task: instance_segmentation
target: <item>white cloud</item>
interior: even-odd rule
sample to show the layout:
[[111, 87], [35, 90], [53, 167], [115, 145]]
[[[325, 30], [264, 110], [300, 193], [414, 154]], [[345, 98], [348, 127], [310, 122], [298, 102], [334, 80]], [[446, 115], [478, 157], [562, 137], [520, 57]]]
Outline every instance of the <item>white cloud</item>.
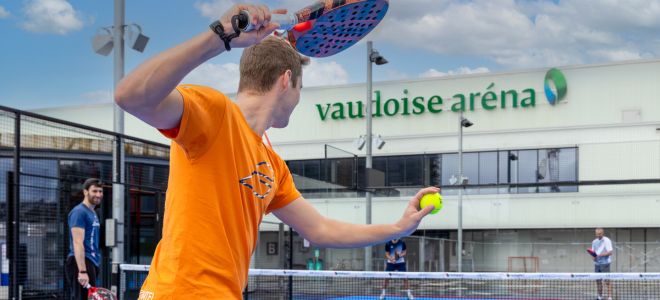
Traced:
[[204, 85], [214, 88], [225, 93], [234, 93], [238, 90], [239, 76], [240, 78], [239, 65], [234, 63], [219, 64], [209, 63], [204, 63], [195, 69], [184, 78], [182, 82], [184, 83]]
[[[213, 20], [217, 19], [221, 16], [233, 5], [239, 3], [245, 3], [245, 1], [231, 0], [208, 0], [206, 1], [199, 1], [195, 2], [194, 7], [199, 10], [202, 15], [203, 16]], [[294, 11], [310, 4], [310, 0], [281, 0], [277, 1], [270, 1], [269, 9], [285, 8], [290, 11]]]
[[10, 13], [2, 6], [0, 6], [0, 19], [2, 19], [6, 18], [10, 16]]
[[[407, 0], [403, 1], [390, 1], [389, 11], [382, 23], [368, 37], [381, 45], [388, 44], [406, 48], [412, 53], [420, 50], [448, 56], [458, 55], [486, 59], [506, 68], [555, 66], [656, 57], [660, 57], [660, 38], [655, 34], [660, 25], [660, 0], [608, 0], [586, 1], [568, 0], [554, 1], [484, 0]], [[211, 18], [217, 18], [239, 0], [198, 0], [195, 5], [202, 15]], [[275, 0], [270, 2], [271, 7], [299, 8], [309, 2], [304, 0]]]
[[94, 91], [85, 93], [81, 95], [81, 97], [89, 102], [94, 103], [108, 103], [113, 101], [113, 95], [111, 91], [107, 90], [97, 90], [99, 91]]
[[[226, 93], [233, 93], [237, 91], [239, 82], [240, 74], [239, 65], [234, 63], [219, 64], [205, 63], [195, 69], [183, 79], [182, 83], [195, 84], [209, 86]], [[303, 68], [303, 87], [315, 86], [343, 84], [348, 83], [348, 73], [342, 66], [335, 62], [321, 63], [313, 59], [309, 65]]]
[[312, 59], [309, 65], [303, 68], [303, 87], [316, 86], [346, 84], [349, 78], [348, 73], [341, 65], [334, 61], [326, 62], [319, 62], [318, 60]]
[[389, 68], [385, 68], [385, 70], [381, 71], [376, 71], [378, 72], [380, 76], [382, 76], [383, 80], [398, 80], [409, 79], [410, 75], [407, 73], [403, 71], [396, 69]]
[[459, 67], [459, 68], [445, 72], [439, 71], [433, 68], [430, 69], [420, 74], [419, 77], [425, 78], [428, 77], [438, 77], [456, 75], [463, 75], [472, 74], [487, 73], [491, 71], [485, 67], [478, 67], [474, 69], [467, 67]]
[[[466, 55], [484, 57], [506, 67], [529, 67], [588, 63], [645, 57], [660, 56], [660, 40], [655, 33], [660, 25], [660, 0], [539, 1], [491, 0], [457, 1], [417, 0], [390, 1], [390, 10], [373, 39], [388, 42], [414, 51], [423, 50], [445, 55]], [[425, 8], [420, 12], [419, 7]]]
[[199, 10], [202, 15], [203, 16], [213, 20], [217, 20], [232, 6], [237, 3], [237, 1], [231, 0], [212, 0], [209, 2], [195, 2], [194, 7]]
[[80, 18], [80, 13], [76, 12], [70, 3], [65, 0], [33, 0], [26, 3], [25, 8], [25, 13], [27, 20], [20, 25], [24, 28], [29, 31], [41, 33], [51, 33], [63, 35], [71, 31], [78, 30], [83, 27], [83, 23]]

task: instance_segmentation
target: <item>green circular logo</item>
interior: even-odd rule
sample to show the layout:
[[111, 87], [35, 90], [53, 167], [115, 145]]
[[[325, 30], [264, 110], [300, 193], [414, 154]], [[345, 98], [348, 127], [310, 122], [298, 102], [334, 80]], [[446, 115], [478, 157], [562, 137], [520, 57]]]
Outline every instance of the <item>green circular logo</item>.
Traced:
[[544, 89], [546, 97], [549, 103], [553, 105], [565, 98], [567, 91], [567, 83], [564, 74], [559, 70], [555, 68], [551, 68], [546, 74], [544, 84]]

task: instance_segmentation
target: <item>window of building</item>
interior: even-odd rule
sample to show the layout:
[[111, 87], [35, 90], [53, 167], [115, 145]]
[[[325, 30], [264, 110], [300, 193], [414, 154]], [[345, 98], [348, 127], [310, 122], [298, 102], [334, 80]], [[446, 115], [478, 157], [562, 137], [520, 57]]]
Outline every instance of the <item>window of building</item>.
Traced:
[[423, 156], [419, 155], [412, 156], [395, 156], [387, 158], [386, 184], [389, 186], [419, 186], [423, 185], [423, 180], [424, 176], [423, 171]]
[[[479, 164], [478, 168], [479, 170], [478, 181], [480, 185], [494, 185], [498, 183], [498, 152], [479, 152]], [[497, 194], [497, 188], [493, 186], [494, 187], [483, 187], [479, 188], [479, 194]]]
[[[465, 194], [524, 193], [577, 192], [577, 185], [566, 185], [566, 182], [577, 182], [577, 148], [550, 148], [548, 149], [536, 149], [469, 152], [463, 153], [463, 177], [467, 179]], [[401, 156], [374, 156], [372, 162], [373, 169], [384, 172], [385, 188], [374, 192], [381, 195], [396, 195], [406, 188], [417, 188], [429, 185], [444, 186], [443, 194], [457, 194], [458, 189], [449, 187], [459, 184], [458, 153], [445, 153]], [[365, 167], [365, 158], [361, 157], [356, 160], [352, 158], [292, 161], [287, 162], [291, 172], [300, 176], [318, 178], [321, 182], [334, 183], [327, 189], [365, 187], [364, 171]], [[304, 191], [304, 187], [297, 184], [299, 188]], [[563, 182], [553, 186], [553, 182]]]
[[343, 188], [355, 188], [356, 176], [357, 167], [356, 166], [357, 161], [353, 158], [335, 158], [324, 160], [323, 166], [324, 170], [322, 180], [326, 181], [332, 184], [337, 185]]

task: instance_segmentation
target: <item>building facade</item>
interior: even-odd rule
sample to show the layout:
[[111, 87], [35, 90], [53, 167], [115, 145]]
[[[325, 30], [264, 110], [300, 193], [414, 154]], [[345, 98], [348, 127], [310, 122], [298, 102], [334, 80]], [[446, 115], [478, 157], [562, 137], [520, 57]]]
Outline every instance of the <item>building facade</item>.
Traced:
[[[619, 63], [551, 68], [509, 72], [374, 83], [373, 133], [385, 142], [384, 146], [373, 150], [373, 166], [384, 178], [378, 185], [371, 185], [374, 196], [372, 208], [372, 223], [390, 223], [397, 220], [410, 197], [421, 187], [431, 185], [443, 187], [444, 207], [441, 212], [424, 220], [414, 238], [411, 257], [415, 270], [455, 270], [457, 257], [455, 242], [458, 225], [458, 168], [459, 120], [461, 113], [474, 124], [462, 132], [464, 175], [467, 179], [463, 197], [464, 248], [461, 254], [468, 271], [522, 271], [542, 271], [547, 272], [590, 271], [592, 263], [585, 251], [592, 241], [594, 228], [603, 226], [616, 245], [614, 271], [660, 271], [660, 217], [660, 60], [642, 60]], [[356, 148], [356, 142], [366, 131], [365, 107], [366, 89], [364, 83], [338, 86], [305, 88], [287, 129], [269, 129], [269, 138], [277, 152], [286, 160], [303, 195], [325, 216], [349, 222], [364, 223], [366, 219], [364, 162], [365, 152]], [[91, 107], [49, 109], [36, 112], [61, 118], [72, 113], [87, 116], [82, 122], [103, 128], [111, 127], [110, 113], [110, 104]], [[328, 268], [359, 269], [363, 264], [363, 250], [322, 250]], [[156, 131], [129, 117], [126, 133], [163, 142]], [[277, 234], [264, 233], [255, 260], [276, 263], [264, 249], [279, 241]], [[314, 246], [297, 239], [299, 257], [311, 256]], [[382, 264], [383, 254], [380, 246], [373, 248], [374, 265]], [[304, 259], [293, 264], [304, 267]], [[264, 220], [278, 222], [272, 215]]]

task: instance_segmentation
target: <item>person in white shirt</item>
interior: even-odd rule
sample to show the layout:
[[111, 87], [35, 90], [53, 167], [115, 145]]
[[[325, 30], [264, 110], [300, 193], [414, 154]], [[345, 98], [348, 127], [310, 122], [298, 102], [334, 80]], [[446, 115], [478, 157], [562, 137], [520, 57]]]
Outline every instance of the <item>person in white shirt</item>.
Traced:
[[[595, 233], [596, 239], [593, 240], [592, 245], [592, 249], [596, 255], [593, 258], [595, 265], [595, 272], [597, 273], [610, 272], [610, 266], [612, 258], [613, 250], [613, 245], [610, 239], [604, 235], [604, 228], [596, 228]], [[603, 280], [597, 280], [598, 300], [602, 300]], [[607, 299], [610, 300], [612, 299], [612, 288], [610, 280], [605, 280], [605, 284], [607, 285], [608, 295]]]

